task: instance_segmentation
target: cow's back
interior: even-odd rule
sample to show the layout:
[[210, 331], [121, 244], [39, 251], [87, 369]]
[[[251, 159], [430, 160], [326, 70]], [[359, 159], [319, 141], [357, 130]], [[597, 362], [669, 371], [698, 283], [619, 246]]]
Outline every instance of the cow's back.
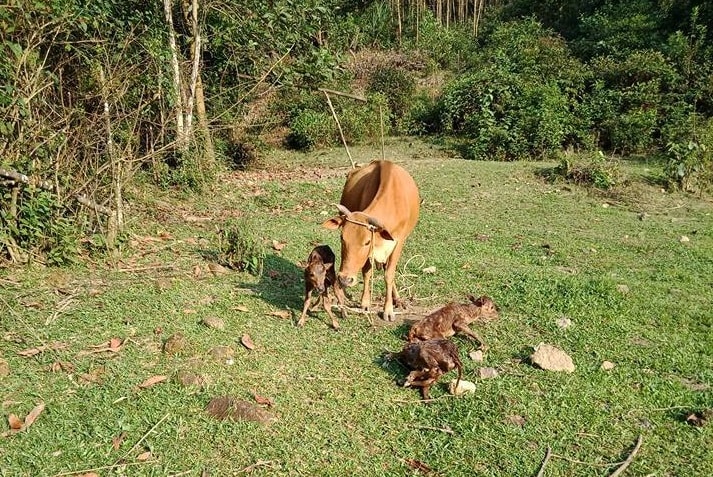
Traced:
[[360, 211], [376, 218], [392, 233], [404, 238], [409, 235], [418, 220], [420, 200], [417, 185], [407, 171], [400, 166], [388, 161], [374, 161], [369, 164], [351, 172], [348, 177], [344, 187], [340, 203], [353, 212]]

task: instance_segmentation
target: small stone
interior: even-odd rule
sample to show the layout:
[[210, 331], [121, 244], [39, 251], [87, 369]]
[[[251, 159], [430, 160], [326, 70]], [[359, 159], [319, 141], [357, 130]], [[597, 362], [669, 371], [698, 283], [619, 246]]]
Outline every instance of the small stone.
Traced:
[[432, 274], [436, 273], [437, 270], [435, 266], [431, 266], [423, 269], [422, 270], [423, 273], [428, 274]]
[[10, 369], [9, 364], [5, 359], [1, 358], [0, 359], [0, 378], [8, 376], [10, 373]]
[[185, 338], [182, 333], [177, 332], [172, 335], [166, 339], [163, 349], [165, 353], [170, 354], [177, 354], [185, 348], [187, 343]]
[[226, 361], [234, 356], [234, 351], [231, 347], [227, 346], [217, 346], [210, 350], [210, 354], [214, 359], [222, 361]]
[[532, 363], [540, 368], [545, 370], [570, 373], [574, 371], [575, 367], [571, 357], [561, 350], [551, 345], [543, 343], [541, 343], [535, 348], [535, 352], [530, 357]]
[[241, 420], [257, 422], [264, 425], [268, 425], [275, 421], [276, 417], [268, 411], [252, 403], [229, 396], [220, 396], [212, 399], [206, 407], [206, 412], [213, 417], [220, 420], [231, 420], [236, 421]]
[[600, 369], [604, 371], [608, 371], [614, 368], [616, 365], [612, 362], [606, 360], [602, 362]]
[[214, 316], [205, 317], [201, 322], [204, 325], [209, 328], [217, 329], [219, 330], [223, 330], [225, 326], [224, 320]]
[[453, 395], [458, 396], [466, 394], [475, 392], [476, 387], [475, 383], [469, 381], [453, 379], [449, 384], [449, 393]]
[[228, 274], [229, 270], [223, 266], [217, 263], [209, 262], [208, 267], [210, 271], [214, 276], [218, 276]]
[[682, 243], [686, 243], [690, 242], [690, 238], [684, 235], [685, 236], [681, 236], [679, 240]]
[[484, 355], [482, 350], [476, 350], [469, 353], [469, 356], [473, 361], [478, 362], [482, 362], [484, 359]]
[[569, 328], [572, 324], [572, 320], [565, 316], [561, 316], [556, 322], [557, 326], [560, 328], [564, 329]]
[[618, 284], [616, 287], [618, 292], [622, 293], [623, 294], [628, 294], [630, 290], [628, 286], [625, 284]]
[[207, 383], [207, 379], [202, 375], [191, 372], [191, 371], [182, 370], [177, 372], [175, 379], [178, 383], [185, 387], [193, 386], [198, 387], [204, 387]]
[[498, 371], [494, 368], [490, 367], [482, 367], [478, 369], [478, 374], [481, 379], [486, 379], [495, 378], [499, 376], [499, 375]]

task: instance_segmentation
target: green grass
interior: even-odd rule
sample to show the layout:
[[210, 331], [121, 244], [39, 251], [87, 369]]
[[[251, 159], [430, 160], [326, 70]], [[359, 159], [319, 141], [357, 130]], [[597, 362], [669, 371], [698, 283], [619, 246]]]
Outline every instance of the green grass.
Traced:
[[[581, 187], [543, 181], [537, 172], [551, 164], [471, 162], [452, 158], [421, 143], [387, 143], [387, 155], [411, 170], [424, 198], [421, 219], [404, 252], [398, 283], [414, 310], [424, 310], [474, 294], [490, 294], [501, 308], [501, 319], [477, 330], [490, 345], [483, 365], [498, 368], [500, 377], [484, 380], [477, 378], [479, 364], [467, 359], [472, 343], [456, 337], [465, 365], [465, 379], [477, 382], [476, 394], [452, 399], [440, 384], [431, 391], [437, 401], [419, 405], [417, 392], [394, 384], [405, 374], [397, 364], [381, 362], [383, 350], [399, 350], [405, 325], [389, 326], [352, 314], [334, 333], [324, 312], [312, 314], [303, 330], [269, 312], [291, 308], [299, 317], [303, 290], [299, 261], [305, 260], [314, 242], [328, 243], [338, 252], [339, 236], [319, 225], [334, 212], [348, 164], [341, 150], [306, 155], [278, 152], [265, 160], [266, 172], [227, 175], [200, 197], [180, 197], [166, 191], [134, 192], [129, 237], [116, 268], [94, 258], [73, 269], [0, 269], [0, 357], [8, 362], [11, 374], [0, 378], [1, 434], [9, 430], [6, 415], [24, 416], [40, 401], [47, 408], [27, 431], [0, 440], [0, 476], [50, 476], [99, 468], [99, 475], [199, 475], [206, 468], [214, 475], [234, 475], [258, 462], [250, 475], [399, 476], [420, 474], [407, 465], [409, 459], [420, 461], [440, 475], [528, 476], [537, 474], [548, 445], [555, 455], [546, 466], [545, 476], [607, 476], [627, 457], [640, 434], [644, 441], [626, 475], [713, 476], [713, 426], [693, 427], [684, 421], [690, 412], [713, 408], [713, 292], [713, 209], [710, 200], [661, 192], [655, 181], [656, 165], [621, 164], [632, 184], [608, 196]], [[216, 251], [215, 227], [232, 217], [247, 217], [258, 224], [268, 252], [262, 277], [235, 272], [214, 277], [206, 270], [206, 258]], [[229, 395], [252, 401], [252, 392], [272, 398], [277, 421], [268, 427], [248, 422], [216, 421], [203, 408], [214, 396]], [[572, 374], [549, 373], [530, 366], [526, 359], [539, 342], [553, 343], [571, 355], [578, 369]], [[142, 390], [136, 386], [153, 375], [172, 375], [187, 368], [209, 378], [206, 388], [184, 387], [172, 380]], [[162, 341], [177, 331], [186, 335], [188, 346], [175, 357], [161, 352]], [[80, 354], [113, 337], [128, 339], [118, 353]], [[217, 345], [231, 345], [236, 351], [232, 366], [213, 360], [207, 352]], [[56, 341], [68, 347], [23, 358], [17, 352]], [[209, 315], [224, 319], [225, 330], [205, 328], [199, 321]], [[364, 163], [374, 157], [373, 150], [353, 148], [355, 159]], [[242, 334], [248, 333], [258, 347], [251, 352], [239, 345]], [[48, 370], [57, 361], [71, 363], [75, 370]], [[572, 319], [572, 326], [563, 330], [555, 323], [562, 315]], [[280, 254], [270, 248], [273, 239], [287, 244]], [[610, 372], [599, 370], [604, 359], [617, 364]], [[97, 384], [81, 379], [88, 372], [102, 377]], [[384, 292], [380, 273], [375, 284], [377, 297]], [[525, 418], [523, 427], [510, 422], [511, 415]], [[140, 463], [135, 457], [148, 450], [153, 456]], [[145, 240], [162, 232], [171, 234], [163, 240]], [[117, 450], [111, 440], [125, 432]], [[421, 272], [434, 265], [437, 273]]]

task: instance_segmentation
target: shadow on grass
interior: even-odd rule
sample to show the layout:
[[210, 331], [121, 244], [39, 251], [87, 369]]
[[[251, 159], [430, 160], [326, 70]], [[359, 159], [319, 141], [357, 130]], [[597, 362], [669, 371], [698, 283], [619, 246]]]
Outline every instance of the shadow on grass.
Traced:
[[263, 270], [257, 282], [250, 282], [238, 283], [239, 287], [251, 290], [258, 297], [275, 308], [284, 309], [292, 309], [301, 312], [304, 296], [304, 290], [303, 269], [295, 263], [275, 254], [270, 254], [265, 257], [263, 264]]

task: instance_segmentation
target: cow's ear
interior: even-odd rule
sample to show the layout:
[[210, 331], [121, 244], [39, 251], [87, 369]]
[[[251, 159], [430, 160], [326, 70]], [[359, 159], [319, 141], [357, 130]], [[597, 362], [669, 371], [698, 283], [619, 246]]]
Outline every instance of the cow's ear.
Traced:
[[322, 227], [333, 230], [340, 228], [343, 225], [344, 221], [344, 217], [340, 216], [336, 216], [329, 219], [322, 223]]
[[334, 263], [333, 262], [329, 262], [324, 264], [325, 269], [327, 270], [331, 269], [334, 265]]
[[376, 231], [383, 239], [392, 241], [395, 240], [386, 228], [378, 228]]

